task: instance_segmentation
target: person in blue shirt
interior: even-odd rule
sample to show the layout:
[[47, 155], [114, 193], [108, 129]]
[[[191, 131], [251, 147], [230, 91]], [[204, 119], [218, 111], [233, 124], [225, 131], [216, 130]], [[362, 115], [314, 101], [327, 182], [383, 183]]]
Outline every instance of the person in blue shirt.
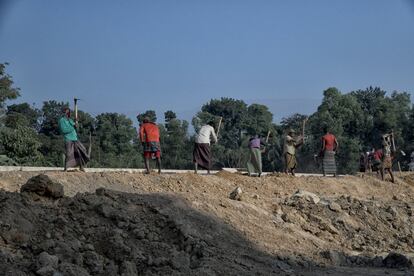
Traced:
[[69, 108], [65, 107], [63, 110], [64, 114], [59, 120], [58, 124], [60, 132], [64, 136], [65, 148], [65, 166], [64, 171], [67, 171], [68, 168], [75, 167], [79, 166], [81, 171], [84, 171], [84, 167], [89, 160], [89, 156], [86, 149], [83, 145], [79, 140], [76, 130], [77, 124], [71, 117], [71, 113]]

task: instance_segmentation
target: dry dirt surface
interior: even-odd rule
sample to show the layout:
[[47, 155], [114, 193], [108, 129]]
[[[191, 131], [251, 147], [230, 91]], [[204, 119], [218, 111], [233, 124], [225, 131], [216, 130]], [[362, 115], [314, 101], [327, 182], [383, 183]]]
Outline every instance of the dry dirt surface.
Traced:
[[[29, 187], [21, 188], [29, 179], [41, 172], [0, 172], [0, 275], [233, 275], [413, 275], [414, 237], [414, 174], [397, 175], [396, 183], [378, 181], [377, 176], [354, 177], [294, 177], [275, 175], [258, 178], [222, 172], [211, 176], [188, 174], [152, 175], [121, 173], [46, 172], [42, 179], [50, 179], [54, 189], [44, 189], [40, 193]], [[242, 190], [240, 200], [231, 200], [228, 195], [238, 187]], [[61, 198], [61, 191], [57, 183], [62, 184], [65, 196]]]

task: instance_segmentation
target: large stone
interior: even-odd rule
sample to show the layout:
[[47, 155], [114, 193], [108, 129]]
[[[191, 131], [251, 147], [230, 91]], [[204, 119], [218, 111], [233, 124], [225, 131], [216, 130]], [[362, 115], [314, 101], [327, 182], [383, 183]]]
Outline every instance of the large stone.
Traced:
[[52, 181], [47, 175], [41, 174], [31, 178], [21, 187], [20, 192], [24, 192], [35, 193], [38, 195], [46, 197], [56, 198], [60, 198], [64, 196], [64, 191], [63, 187], [64, 186], [59, 183]]
[[239, 187], [238, 187], [232, 191], [229, 196], [230, 199], [235, 200], [236, 200], [240, 201], [241, 199], [242, 193], [242, 189]]
[[387, 256], [383, 261], [384, 266], [388, 268], [408, 268], [413, 266], [413, 264], [411, 260], [405, 256], [401, 254], [394, 252], [392, 252], [387, 255]]
[[299, 190], [291, 197], [296, 198], [304, 198], [306, 200], [315, 204], [319, 203], [320, 199], [316, 194], [307, 191], [301, 190]]
[[58, 258], [57, 256], [51, 255], [46, 252], [42, 252], [38, 257], [38, 267], [48, 267], [57, 268], [59, 259]]

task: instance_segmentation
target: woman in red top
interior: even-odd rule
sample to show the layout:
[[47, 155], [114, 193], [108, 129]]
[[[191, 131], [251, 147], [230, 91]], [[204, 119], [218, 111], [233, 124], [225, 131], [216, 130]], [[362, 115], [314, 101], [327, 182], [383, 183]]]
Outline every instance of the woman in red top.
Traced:
[[322, 143], [323, 165], [323, 172], [324, 176], [327, 174], [332, 174], [336, 177], [336, 167], [335, 154], [337, 149], [339, 145], [335, 136], [329, 132], [328, 128], [326, 126], [324, 129], [325, 134], [322, 138]]

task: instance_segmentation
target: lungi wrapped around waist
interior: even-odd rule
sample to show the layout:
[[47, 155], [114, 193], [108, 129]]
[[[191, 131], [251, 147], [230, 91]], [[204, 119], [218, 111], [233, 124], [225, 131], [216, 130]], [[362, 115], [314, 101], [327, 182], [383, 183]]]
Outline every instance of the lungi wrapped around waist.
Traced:
[[66, 157], [65, 164], [66, 168], [74, 167], [79, 166], [83, 166], [87, 164], [89, 162], [90, 158], [86, 149], [80, 141], [76, 141], [66, 141], [65, 144]]
[[206, 143], [195, 143], [193, 153], [193, 162], [198, 164], [201, 167], [208, 170], [211, 169], [212, 165], [212, 157], [211, 153], [210, 144]]

